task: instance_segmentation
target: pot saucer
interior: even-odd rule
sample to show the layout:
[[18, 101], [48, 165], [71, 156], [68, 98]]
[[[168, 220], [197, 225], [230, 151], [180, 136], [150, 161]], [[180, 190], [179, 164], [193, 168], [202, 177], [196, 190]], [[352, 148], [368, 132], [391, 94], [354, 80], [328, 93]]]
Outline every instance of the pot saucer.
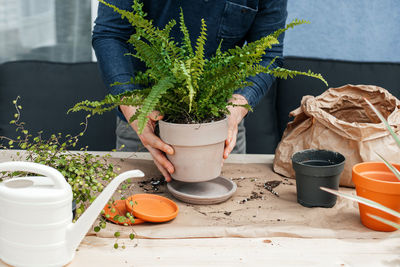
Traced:
[[167, 187], [171, 194], [178, 199], [184, 202], [192, 204], [215, 204], [223, 202], [230, 198], [235, 192], [237, 188], [237, 186], [234, 182], [229, 179], [220, 176], [212, 180], [204, 182], [191, 183], [187, 183], [174, 180], [168, 183]]
[[165, 197], [153, 194], [136, 194], [129, 197], [124, 201], [128, 211], [132, 212], [134, 216], [139, 218], [148, 222], [165, 222], [169, 221], [173, 219], [177, 216], [179, 209], [175, 202]]

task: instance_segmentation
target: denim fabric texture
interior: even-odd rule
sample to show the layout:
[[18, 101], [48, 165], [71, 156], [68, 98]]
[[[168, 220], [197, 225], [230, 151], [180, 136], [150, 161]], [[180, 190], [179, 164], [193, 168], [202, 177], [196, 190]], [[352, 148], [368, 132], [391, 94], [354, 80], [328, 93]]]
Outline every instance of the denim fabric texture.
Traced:
[[[285, 26], [287, 15], [287, 0], [233, 0], [229, 1], [221, 0], [143, 0], [144, 10], [147, 14], [147, 19], [152, 20], [155, 26], [162, 28], [172, 19], [179, 21], [180, 6], [182, 8], [193, 46], [200, 32], [201, 18], [205, 19], [207, 26], [207, 40], [205, 48], [205, 54], [207, 58], [214, 54], [222, 39], [222, 49], [225, 50], [257, 40]], [[126, 19], [122, 20], [120, 15], [108, 7], [100, 3], [98, 9], [98, 16], [95, 22], [92, 41], [99, 65], [102, 78], [112, 94], [118, 94], [128, 90], [139, 89], [134, 85], [127, 85], [110, 87], [109, 85], [115, 82], [127, 82], [136, 72], [145, 70], [145, 65], [136, 58], [129, 56], [124, 56], [125, 53], [134, 53], [134, 48], [127, 41], [133, 32], [133, 28]], [[236, 93], [243, 95], [253, 107], [259, 102], [275, 80], [273, 76], [266, 74], [260, 74], [247, 79], [254, 84], [244, 88], [238, 89]], [[280, 57], [275, 61], [274, 66], [282, 66], [283, 41], [284, 35], [279, 36], [280, 44], [272, 47], [264, 56], [261, 64], [265, 66], [275, 57]], [[110, 3], [122, 9], [131, 10], [132, 0], [106, 0]], [[182, 37], [179, 26], [175, 26], [171, 33], [175, 41], [180, 41]], [[125, 120], [120, 112], [119, 117]]]

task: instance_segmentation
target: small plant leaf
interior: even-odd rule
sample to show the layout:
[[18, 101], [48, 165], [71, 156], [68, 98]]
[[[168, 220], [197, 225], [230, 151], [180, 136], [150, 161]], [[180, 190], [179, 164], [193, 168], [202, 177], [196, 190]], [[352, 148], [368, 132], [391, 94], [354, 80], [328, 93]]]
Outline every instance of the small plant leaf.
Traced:
[[400, 172], [391, 164], [380, 155], [381, 154], [376, 153], [384, 162], [385, 164], [392, 172], [397, 178], [400, 182]]
[[352, 195], [335, 190], [323, 187], [320, 187], [321, 190], [328, 192], [335, 195], [340, 196], [353, 201], [372, 207], [385, 212], [396, 217], [400, 218], [400, 213], [384, 206], [378, 203], [362, 197]]
[[387, 129], [390, 133], [396, 142], [400, 149], [400, 140], [398, 136], [391, 127], [387, 121], [379, 111], [365, 98], [364, 99], [375, 113], [379, 118], [385, 125]]
[[374, 219], [384, 223], [398, 229], [400, 229], [400, 224], [398, 224], [394, 222], [388, 220], [371, 214], [366, 214], [370, 217]]

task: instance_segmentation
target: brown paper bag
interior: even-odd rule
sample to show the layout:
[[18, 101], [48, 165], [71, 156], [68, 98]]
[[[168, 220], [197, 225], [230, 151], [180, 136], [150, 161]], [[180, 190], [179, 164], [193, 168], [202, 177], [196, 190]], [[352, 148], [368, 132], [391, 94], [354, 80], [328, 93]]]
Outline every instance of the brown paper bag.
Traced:
[[365, 97], [383, 114], [397, 134], [400, 130], [400, 101], [383, 88], [369, 85], [346, 85], [342, 87], [329, 89], [319, 96], [304, 96], [300, 107], [289, 114], [295, 117], [293, 121], [289, 122], [281, 140], [276, 150], [273, 167], [275, 172], [288, 177], [295, 177], [291, 162], [291, 157], [295, 152], [310, 148], [331, 150], [339, 152], [346, 157], [345, 167], [340, 180], [340, 185], [347, 186], [355, 186], [352, 182], [352, 166], [358, 163], [366, 161], [381, 161], [376, 152], [392, 163], [400, 163], [400, 157], [399, 150], [392, 137], [364, 100]]

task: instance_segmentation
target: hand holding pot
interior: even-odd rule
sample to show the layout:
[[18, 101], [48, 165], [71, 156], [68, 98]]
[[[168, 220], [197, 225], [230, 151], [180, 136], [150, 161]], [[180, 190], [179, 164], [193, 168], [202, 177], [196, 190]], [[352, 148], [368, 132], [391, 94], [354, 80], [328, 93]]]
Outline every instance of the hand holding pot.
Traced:
[[[163, 118], [158, 111], [153, 111], [149, 116], [148, 115], [149, 119], [141, 135], [138, 132], [138, 124], [137, 120], [136, 120], [130, 124], [135, 131], [138, 135], [142, 143], [150, 153], [153, 159], [155, 164], [165, 178], [167, 182], [171, 181], [171, 176], [170, 174], [174, 172], [174, 167], [170, 161], [166, 157], [164, 153], [172, 155], [175, 153], [172, 147], [162, 141], [159, 137], [155, 135], [154, 131], [156, 122]], [[120, 109], [128, 121], [135, 113], [137, 107], [127, 106], [120, 106]]]
[[[245, 108], [240, 106], [227, 106], [230, 113], [227, 117], [228, 117], [228, 136], [225, 142], [225, 147], [223, 157], [225, 160], [229, 155], [235, 146], [238, 132], [238, 125], [246, 115], [249, 111]], [[229, 102], [238, 105], [244, 105], [248, 104], [247, 99], [243, 96], [235, 93], [229, 101]]]

